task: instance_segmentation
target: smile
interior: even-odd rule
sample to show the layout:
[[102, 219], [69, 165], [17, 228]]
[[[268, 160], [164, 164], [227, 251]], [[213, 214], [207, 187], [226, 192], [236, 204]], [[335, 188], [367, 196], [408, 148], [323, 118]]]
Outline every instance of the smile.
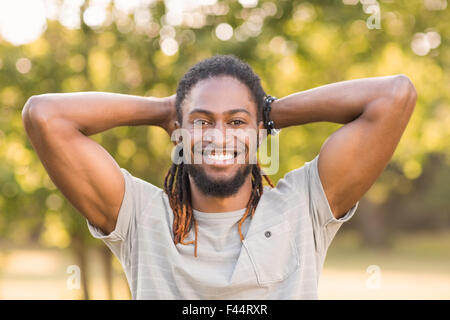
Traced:
[[[238, 156], [245, 155], [245, 152], [241, 152], [234, 150], [216, 149], [210, 150], [212, 149], [204, 149], [200, 151], [202, 152], [197, 152], [194, 161], [194, 163], [199, 160], [206, 164], [211, 165], [228, 165], [233, 164], [237, 162]], [[245, 159], [242, 160], [245, 161]]]
[[211, 153], [206, 155], [207, 158], [214, 160], [224, 161], [234, 159], [235, 157], [235, 153], [230, 153], [228, 152], [224, 154], [213, 154]]

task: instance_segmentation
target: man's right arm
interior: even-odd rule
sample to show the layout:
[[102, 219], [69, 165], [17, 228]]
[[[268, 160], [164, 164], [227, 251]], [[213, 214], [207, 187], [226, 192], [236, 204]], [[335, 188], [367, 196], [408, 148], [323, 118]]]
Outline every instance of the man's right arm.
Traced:
[[157, 125], [167, 129], [171, 124], [174, 114], [174, 96], [166, 98], [151, 98], [111, 93], [93, 92], [81, 92], [79, 93], [45, 94], [31, 97], [24, 106], [22, 113], [22, 117], [25, 129], [33, 147], [36, 151], [47, 172], [54, 183], [73, 206], [87, 218], [89, 222], [97, 227], [107, 235], [114, 230], [125, 189], [124, 180], [118, 164], [104, 148], [88, 136], [119, 126], [132, 125]]

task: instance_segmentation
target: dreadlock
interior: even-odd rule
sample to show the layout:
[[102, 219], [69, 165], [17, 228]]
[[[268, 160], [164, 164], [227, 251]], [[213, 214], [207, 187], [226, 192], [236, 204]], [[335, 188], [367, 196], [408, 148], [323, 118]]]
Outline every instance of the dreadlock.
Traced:
[[[178, 121], [181, 123], [182, 117], [181, 105], [190, 91], [199, 81], [205, 79], [223, 75], [231, 76], [240, 81], [248, 87], [257, 106], [257, 114], [258, 122], [262, 116], [263, 101], [266, 95], [261, 85], [259, 77], [255, 74], [249, 65], [236, 57], [231, 55], [217, 55], [204, 60], [191, 67], [179, 82], [176, 94], [176, 100], [175, 104], [177, 112]], [[184, 245], [195, 244], [194, 254], [197, 258], [198, 225], [193, 215], [189, 177], [188, 173], [183, 163], [177, 164], [173, 163], [166, 176], [164, 182], [164, 190], [168, 196], [169, 202], [174, 215], [173, 220], [173, 232], [175, 245], [179, 243]], [[263, 177], [259, 163], [252, 165], [252, 192], [244, 214], [238, 224], [238, 229], [241, 241], [244, 239], [242, 232], [242, 224], [249, 215], [253, 217], [258, 203], [263, 191]], [[194, 240], [186, 242], [185, 240], [191, 229], [194, 225], [195, 235]], [[272, 187], [274, 186], [268, 176], [264, 175], [265, 181]]]

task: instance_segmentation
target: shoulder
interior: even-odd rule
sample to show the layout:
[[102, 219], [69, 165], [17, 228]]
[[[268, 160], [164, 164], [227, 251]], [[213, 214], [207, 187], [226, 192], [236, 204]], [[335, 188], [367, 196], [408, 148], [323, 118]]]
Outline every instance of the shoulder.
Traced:
[[151, 183], [145, 179], [131, 174], [128, 170], [124, 168], [120, 168], [125, 181], [125, 193], [124, 198], [128, 197], [134, 204], [137, 212], [143, 211], [150, 203], [157, 204], [162, 198], [165, 193], [161, 188]]
[[316, 164], [317, 158], [315, 158], [308, 162], [304, 163], [304, 165], [288, 172], [280, 179], [279, 179], [274, 188], [266, 187], [265, 186], [263, 195], [258, 206], [262, 208], [269, 208], [271, 212], [285, 213], [296, 209], [300, 206], [306, 205], [309, 201], [310, 179], [312, 169]]
[[120, 168], [121, 171], [126, 183], [128, 183], [135, 188], [140, 189], [138, 190], [142, 189], [153, 192], [157, 192], [162, 191], [162, 189], [151, 183], [144, 178], [139, 177], [131, 173], [126, 169], [124, 168]]
[[293, 193], [298, 195], [299, 194], [304, 194], [308, 192], [308, 188], [311, 180], [315, 178], [317, 170], [317, 166], [318, 156], [309, 161], [304, 163], [304, 165], [288, 172], [277, 183], [273, 190], [280, 193], [287, 194]]

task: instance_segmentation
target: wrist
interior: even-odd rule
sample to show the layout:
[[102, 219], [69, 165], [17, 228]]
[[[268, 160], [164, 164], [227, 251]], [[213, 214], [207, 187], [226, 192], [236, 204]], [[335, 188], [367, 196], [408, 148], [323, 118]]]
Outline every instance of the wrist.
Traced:
[[174, 95], [166, 97], [149, 97], [150, 107], [155, 113], [155, 117], [154, 117], [152, 125], [155, 125], [160, 127], [167, 131], [170, 134], [173, 129], [176, 118], [175, 97]]
[[306, 92], [298, 92], [279, 99], [272, 103], [272, 108], [271, 117], [275, 124], [275, 128], [284, 128], [292, 126], [307, 124], [307, 123], [319, 121], [318, 118], [319, 108], [316, 108], [314, 102], [309, 99]]
[[285, 127], [282, 115], [283, 103], [282, 99], [278, 99], [273, 101], [271, 105], [270, 120], [273, 121], [275, 129], [280, 129], [284, 127]]
[[277, 98], [270, 95], [268, 95], [264, 98], [263, 115], [263, 120], [264, 126], [267, 131], [267, 134], [275, 135], [279, 133], [280, 130], [275, 123], [271, 116], [272, 112], [272, 105], [277, 99]]

